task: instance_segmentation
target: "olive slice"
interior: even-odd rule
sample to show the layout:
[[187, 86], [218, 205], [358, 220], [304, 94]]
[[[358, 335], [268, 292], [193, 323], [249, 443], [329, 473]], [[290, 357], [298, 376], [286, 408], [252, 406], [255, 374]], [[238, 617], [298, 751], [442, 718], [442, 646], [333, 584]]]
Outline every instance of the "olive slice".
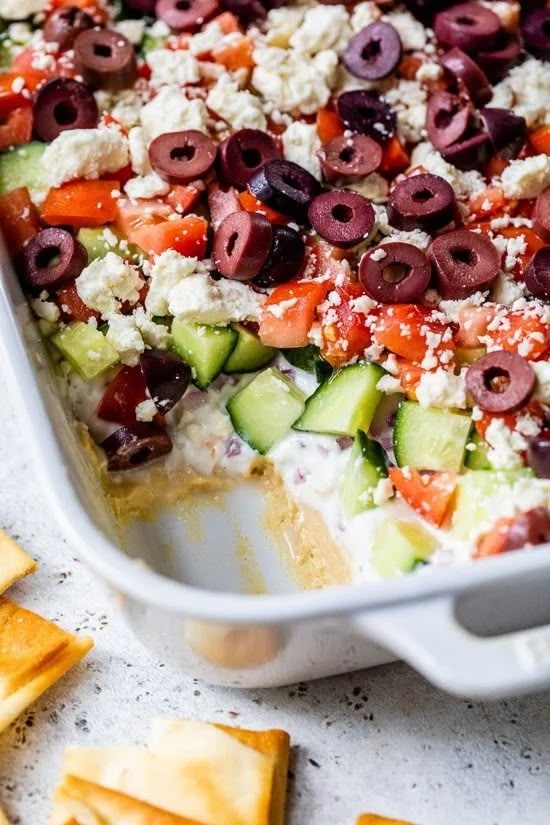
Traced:
[[488, 353], [477, 360], [470, 366], [466, 374], [466, 386], [475, 403], [484, 411], [492, 413], [509, 413], [520, 409], [525, 406], [531, 397], [535, 388], [536, 376], [528, 362], [517, 353], [502, 350]]

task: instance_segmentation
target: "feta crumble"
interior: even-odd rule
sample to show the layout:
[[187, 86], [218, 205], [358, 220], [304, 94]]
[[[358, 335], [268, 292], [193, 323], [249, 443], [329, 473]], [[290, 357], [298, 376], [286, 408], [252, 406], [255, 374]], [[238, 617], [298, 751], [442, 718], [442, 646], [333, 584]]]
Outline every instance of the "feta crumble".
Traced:
[[76, 280], [76, 286], [78, 294], [87, 307], [99, 312], [104, 319], [109, 319], [118, 312], [124, 302], [134, 304], [138, 301], [143, 282], [136, 268], [124, 262], [122, 258], [112, 252], [108, 252], [106, 256], [94, 260], [84, 268]]
[[46, 148], [40, 159], [40, 163], [46, 171], [46, 176], [49, 184], [55, 187], [76, 178], [97, 179], [103, 174], [115, 172], [128, 164], [129, 158], [128, 140], [115, 130], [98, 128], [94, 129], [74, 129], [61, 132]]
[[281, 137], [285, 158], [303, 167], [315, 177], [321, 181], [321, 168], [317, 153], [321, 147], [321, 142], [318, 136], [316, 124], [308, 124], [300, 121], [296, 121], [289, 125]]
[[190, 275], [182, 280], [170, 291], [169, 302], [169, 311], [176, 318], [212, 325], [222, 325], [232, 322], [248, 320], [259, 320], [261, 309], [265, 299], [264, 295], [257, 293], [248, 286], [240, 282], [227, 279], [216, 280], [205, 274], [198, 273]]

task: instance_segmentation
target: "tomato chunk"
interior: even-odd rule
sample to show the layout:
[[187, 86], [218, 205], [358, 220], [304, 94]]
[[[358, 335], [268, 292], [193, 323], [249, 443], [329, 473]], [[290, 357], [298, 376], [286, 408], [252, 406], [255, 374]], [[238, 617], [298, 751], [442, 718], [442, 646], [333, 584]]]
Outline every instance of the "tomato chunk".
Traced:
[[457, 474], [444, 472], [421, 472], [407, 468], [390, 468], [389, 473], [392, 483], [401, 496], [415, 511], [432, 524], [438, 527], [442, 526], [448, 515], [457, 481]]
[[117, 182], [107, 181], [94, 181], [80, 180], [67, 183], [60, 187], [50, 189], [46, 197], [41, 218], [50, 225], [61, 225], [65, 224], [77, 227], [91, 227], [102, 226], [115, 220], [117, 205], [116, 199], [112, 197], [111, 192], [119, 188]]
[[166, 220], [159, 223], [144, 224], [134, 229], [128, 237], [131, 242], [135, 243], [147, 253], [159, 254], [168, 249], [173, 249], [185, 256], [202, 258], [206, 255], [208, 222], [203, 218], [192, 214], [176, 220]]
[[338, 286], [329, 293], [327, 304], [320, 313], [321, 327], [323, 338], [322, 355], [332, 366], [337, 367], [342, 366], [355, 358], [363, 356], [365, 350], [372, 342], [372, 335], [366, 312], [360, 308], [360, 299], [365, 296], [364, 290], [360, 284], [350, 282], [342, 286]]
[[97, 410], [98, 417], [104, 420], [123, 425], [127, 425], [136, 421], [136, 406], [147, 399], [145, 380], [139, 366], [123, 366], [112, 381], [107, 387], [99, 403]]
[[344, 134], [344, 128], [342, 123], [336, 112], [326, 109], [319, 109], [316, 116], [316, 125], [319, 138], [323, 145], [338, 137]]
[[56, 293], [56, 300], [61, 312], [62, 318], [65, 322], [76, 321], [87, 322], [92, 318], [100, 319], [99, 313], [91, 309], [83, 302], [78, 293], [75, 282], [62, 288]]
[[431, 362], [424, 367], [429, 368], [437, 366], [437, 361], [447, 365], [452, 359], [454, 348], [452, 340], [452, 327], [436, 318], [428, 307], [411, 304], [385, 306], [380, 309], [378, 321], [374, 329], [376, 341], [395, 354], [416, 362], [422, 362], [427, 355]]
[[22, 187], [12, 190], [0, 198], [0, 223], [8, 250], [11, 256], [17, 255], [23, 248], [26, 242], [40, 230], [40, 225], [37, 211], [32, 202], [27, 187]]
[[330, 286], [329, 282], [309, 281], [299, 281], [280, 285], [276, 287], [264, 304], [259, 326], [259, 335], [262, 342], [266, 345], [281, 348], [294, 348], [308, 345], [308, 335], [314, 320], [316, 308], [324, 299]]
[[500, 315], [491, 327], [495, 325], [496, 329], [489, 329], [487, 334], [497, 349], [502, 349], [518, 353], [529, 360], [536, 360], [545, 354], [550, 344], [550, 327], [547, 321], [539, 315], [533, 312], [519, 310]]
[[12, 146], [20, 145], [30, 141], [32, 134], [33, 117], [31, 107], [25, 104], [25, 107], [16, 109], [9, 114], [5, 123], [0, 126], [0, 152]]
[[288, 224], [288, 218], [275, 210], [267, 206], [256, 198], [249, 192], [245, 190], [238, 195], [241, 206], [243, 210], [251, 212], [259, 212], [265, 215], [271, 223], [278, 224]]

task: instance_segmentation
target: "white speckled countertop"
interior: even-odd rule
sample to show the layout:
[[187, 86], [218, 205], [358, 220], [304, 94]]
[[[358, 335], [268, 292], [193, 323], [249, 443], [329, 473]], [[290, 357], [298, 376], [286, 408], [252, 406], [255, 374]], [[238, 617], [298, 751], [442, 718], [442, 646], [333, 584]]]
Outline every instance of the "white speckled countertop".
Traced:
[[40, 699], [0, 739], [0, 800], [14, 825], [41, 825], [46, 822], [51, 791], [57, 777], [64, 747], [67, 743], [98, 744], [145, 740], [151, 717], [158, 714], [187, 716], [260, 728], [274, 726], [289, 729], [294, 743], [289, 794], [289, 825], [352, 825], [360, 812], [374, 811], [428, 825], [547, 825], [550, 820], [550, 692], [531, 698], [490, 703], [472, 703], [445, 696], [404, 665], [391, 665], [327, 680], [268, 691], [238, 692], [197, 684], [151, 656], [125, 629], [113, 599], [77, 559], [77, 549], [66, 544], [42, 501], [30, 461], [0, 377], [0, 525], [40, 562], [40, 571], [12, 589], [10, 596], [71, 630], [91, 634], [97, 644], [86, 660]]

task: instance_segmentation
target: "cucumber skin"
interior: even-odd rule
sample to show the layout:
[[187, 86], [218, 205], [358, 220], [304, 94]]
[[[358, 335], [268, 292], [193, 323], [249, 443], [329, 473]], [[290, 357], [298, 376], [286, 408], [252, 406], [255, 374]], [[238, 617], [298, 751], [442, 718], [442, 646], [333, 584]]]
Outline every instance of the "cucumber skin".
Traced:
[[[471, 427], [471, 420], [469, 416], [434, 407], [424, 408], [414, 401], [405, 401], [398, 407], [393, 430], [393, 446], [396, 462], [399, 467], [407, 466], [416, 470], [459, 472], [463, 466], [465, 447]], [[452, 445], [446, 444], [442, 440], [438, 450], [437, 433], [439, 428], [445, 428], [446, 433], [450, 424], [462, 431], [454, 434], [455, 439]], [[444, 448], [456, 447], [456, 454], [447, 459]], [[422, 453], [422, 460], [418, 461], [413, 456], [418, 453]], [[411, 415], [422, 422], [410, 422]], [[429, 428], [428, 436], [421, 430]], [[459, 435], [463, 442], [458, 441]], [[415, 431], [411, 432], [413, 426]]]
[[327, 380], [332, 374], [333, 370], [331, 365], [322, 357], [318, 348], [312, 345], [293, 349], [283, 349], [281, 352], [285, 359], [293, 366], [315, 375], [316, 379], [321, 383]]
[[[224, 365], [237, 344], [238, 333], [230, 327], [214, 327], [194, 322], [182, 322], [174, 319], [172, 326], [171, 349], [179, 355], [191, 366], [195, 373], [194, 382], [198, 388], [205, 390], [223, 370]], [[201, 350], [204, 354], [208, 347], [212, 349], [204, 363], [200, 358]], [[205, 329], [203, 335], [199, 334], [198, 329]], [[210, 364], [206, 363], [210, 359]]]
[[360, 512], [374, 508], [373, 493], [379, 481], [388, 476], [385, 453], [379, 443], [369, 438], [362, 430], [358, 430], [341, 486], [340, 491], [340, 502], [343, 515], [347, 518], [351, 518]]
[[0, 154], [0, 196], [19, 187], [26, 187], [30, 190], [42, 189], [47, 190], [49, 186], [46, 179], [46, 171], [39, 162], [47, 144], [36, 141], [14, 147]]
[[236, 331], [239, 336], [235, 347], [229, 356], [223, 368], [223, 372], [227, 374], [233, 374], [253, 372], [259, 370], [267, 365], [276, 355], [278, 351], [276, 348], [266, 346], [262, 344], [259, 338], [240, 324], [233, 324], [232, 328]]
[[[51, 338], [52, 343], [85, 381], [90, 381], [119, 362], [119, 355], [112, 343], [106, 339], [100, 331], [82, 322], [73, 322], [58, 332]], [[91, 350], [102, 357], [93, 360], [85, 355]]]
[[475, 429], [469, 438], [469, 442], [475, 445], [475, 450], [466, 450], [465, 461], [465, 465], [468, 469], [475, 470], [489, 470], [493, 469], [487, 457], [487, 447], [484, 441]]

